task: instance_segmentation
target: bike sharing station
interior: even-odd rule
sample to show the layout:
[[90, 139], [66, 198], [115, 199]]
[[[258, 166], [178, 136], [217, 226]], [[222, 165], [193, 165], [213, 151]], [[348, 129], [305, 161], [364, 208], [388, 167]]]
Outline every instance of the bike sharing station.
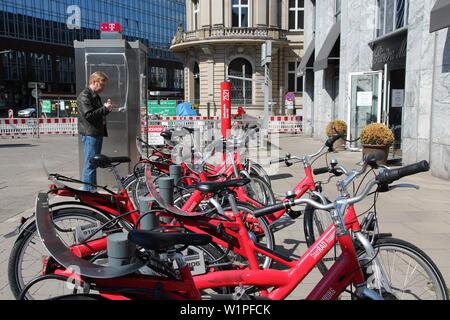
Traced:
[[[131, 159], [131, 163], [118, 165], [120, 175], [125, 175], [132, 171], [138, 157], [135, 139], [140, 135], [140, 117], [141, 109], [147, 109], [147, 47], [138, 41], [128, 42], [122, 37], [120, 24], [101, 24], [100, 39], [92, 39], [74, 42], [75, 52], [75, 62], [77, 75], [76, 90], [78, 95], [88, 84], [89, 77], [93, 72], [100, 71], [105, 72], [109, 79], [107, 87], [101, 94], [102, 100], [111, 99], [113, 104], [113, 111], [107, 116], [108, 130], [108, 135], [103, 142], [102, 153], [109, 156], [125, 156]], [[98, 175], [98, 184], [103, 185], [113, 186], [115, 182], [109, 171], [99, 170]], [[80, 174], [83, 153], [81, 141], [79, 142]]]

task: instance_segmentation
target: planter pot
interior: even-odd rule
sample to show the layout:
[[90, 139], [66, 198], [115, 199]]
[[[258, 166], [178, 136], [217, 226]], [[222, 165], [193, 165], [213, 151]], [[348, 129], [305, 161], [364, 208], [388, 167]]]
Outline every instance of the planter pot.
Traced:
[[334, 151], [345, 151], [346, 149], [346, 140], [343, 138], [339, 138], [338, 140], [334, 142], [333, 147]]
[[380, 145], [369, 145], [363, 144], [363, 159], [367, 156], [373, 154], [377, 157], [375, 158], [381, 160], [377, 160], [377, 164], [380, 165], [386, 165], [390, 146]]

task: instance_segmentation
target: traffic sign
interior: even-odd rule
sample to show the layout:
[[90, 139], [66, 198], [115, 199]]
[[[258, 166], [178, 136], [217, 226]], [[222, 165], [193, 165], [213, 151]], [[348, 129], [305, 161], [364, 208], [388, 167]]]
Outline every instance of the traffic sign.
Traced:
[[38, 89], [39, 90], [33, 89], [31, 93], [31, 95], [35, 98], [37, 98], [37, 96], [40, 96], [42, 92], [42, 91]]
[[44, 113], [50, 113], [52, 112], [52, 108], [51, 101], [49, 100], [42, 100], [41, 104], [42, 110], [41, 108], [43, 114]]
[[45, 89], [45, 83], [39, 82], [28, 82], [28, 88], [35, 89], [37, 84], [37, 87], [40, 89]]
[[285, 100], [288, 101], [295, 101], [295, 96], [294, 92], [288, 92], [285, 97]]
[[272, 41], [267, 41], [261, 45], [261, 66], [263, 66], [269, 63], [271, 63], [272, 51]]

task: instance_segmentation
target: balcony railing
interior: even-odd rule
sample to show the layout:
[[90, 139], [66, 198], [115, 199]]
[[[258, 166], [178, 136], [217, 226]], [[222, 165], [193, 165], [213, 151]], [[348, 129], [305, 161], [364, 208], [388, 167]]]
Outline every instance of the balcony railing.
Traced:
[[286, 30], [271, 28], [223, 28], [207, 28], [186, 32], [176, 34], [173, 40], [173, 45], [189, 42], [206, 40], [225, 39], [259, 39], [266, 40], [264, 39], [279, 40], [287, 40], [287, 32]]

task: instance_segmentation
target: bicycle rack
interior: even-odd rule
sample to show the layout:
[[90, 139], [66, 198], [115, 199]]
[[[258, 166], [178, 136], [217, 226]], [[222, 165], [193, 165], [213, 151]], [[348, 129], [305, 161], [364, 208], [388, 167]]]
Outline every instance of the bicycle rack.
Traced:
[[61, 241], [56, 232], [49, 209], [47, 193], [39, 193], [36, 202], [36, 222], [38, 234], [47, 250], [54, 259], [61, 265], [70, 270], [75, 270], [82, 276], [94, 278], [107, 279], [120, 277], [135, 272], [147, 264], [146, 262], [138, 261], [128, 265], [111, 267], [112, 266], [103, 266], [94, 264], [77, 256]]

